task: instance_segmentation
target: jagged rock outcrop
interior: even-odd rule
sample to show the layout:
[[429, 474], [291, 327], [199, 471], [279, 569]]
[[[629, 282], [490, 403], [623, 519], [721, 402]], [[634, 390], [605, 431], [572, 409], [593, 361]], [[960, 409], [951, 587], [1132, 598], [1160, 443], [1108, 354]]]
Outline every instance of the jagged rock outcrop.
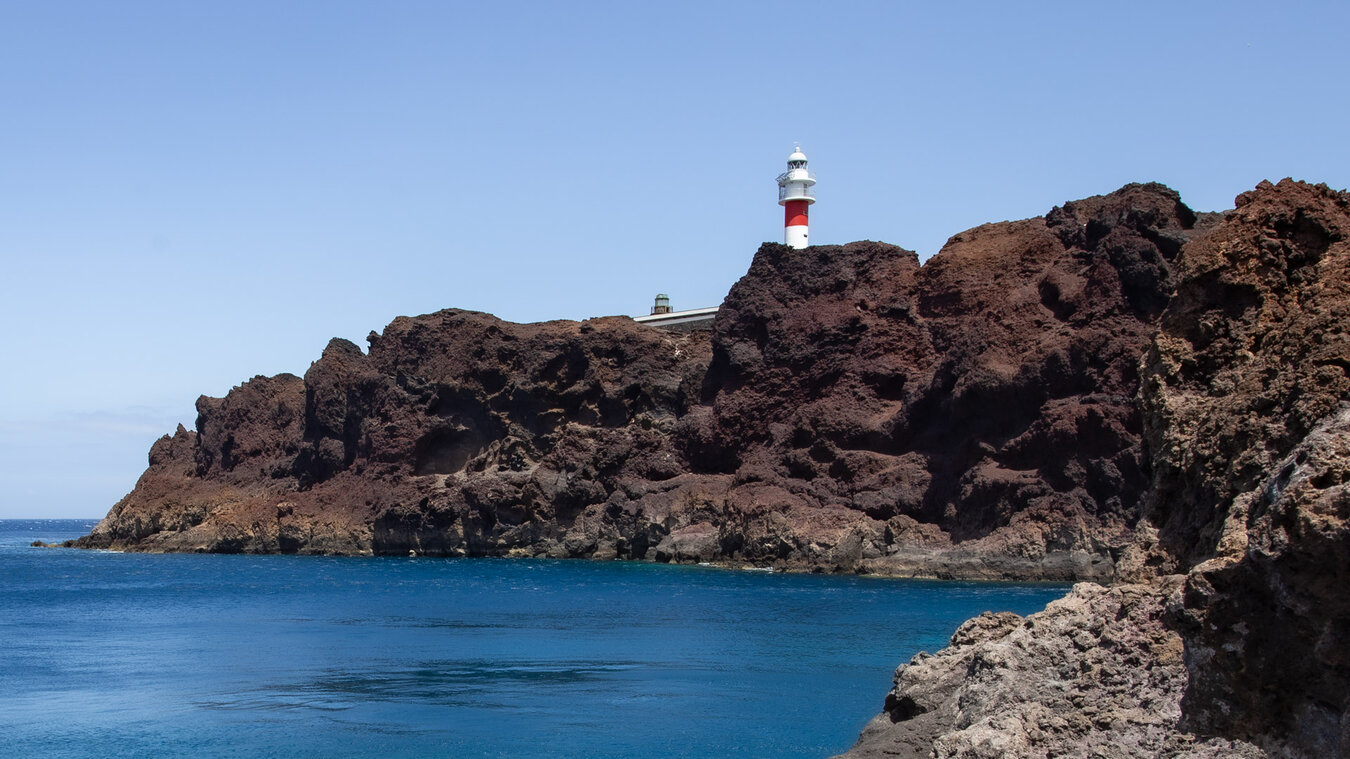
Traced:
[[334, 340], [304, 377], [254, 378], [221, 399], [201, 398], [197, 428], [161, 442], [142, 481], [80, 545], [146, 550], [512, 555], [741, 561], [837, 571], [994, 578], [1107, 579], [1133, 531], [1149, 479], [1136, 404], [1137, 364], [1173, 287], [1171, 263], [1196, 226], [1196, 216], [1162, 185], [1131, 185], [1113, 194], [1067, 204], [1042, 218], [987, 225], [956, 236], [924, 267], [910, 251], [871, 241], [797, 251], [767, 243], [725, 301], [711, 333], [671, 334], [620, 317], [522, 326], [459, 310], [396, 320], [371, 340], [368, 355], [347, 341]]
[[902, 667], [884, 709], [848, 756], [1025, 757], [1350, 757], [1350, 606], [1341, 590], [1350, 574], [1350, 197], [1288, 180], [1243, 194], [1231, 213], [1196, 216], [1166, 187], [1140, 184], [1054, 209], [1045, 218], [989, 225], [958, 235], [925, 266], [903, 249], [870, 242], [796, 250], [765, 244], [707, 333], [669, 334], [620, 317], [522, 326], [459, 310], [397, 320], [370, 339], [370, 352], [336, 339], [304, 376], [255, 377], [222, 399], [201, 398], [197, 426], [157, 441], [138, 485], [79, 546], [125, 549], [601, 557], [770, 563], [786, 567], [940, 576], [1120, 580], [1115, 588], [1085, 584], [1035, 616], [984, 615], [956, 632], [950, 648]]
[[1007, 757], [1134, 757], [1183, 756], [1191, 759], [1264, 756], [1255, 746], [1226, 738], [1193, 736], [1177, 730], [1187, 677], [1181, 636], [1164, 622], [1166, 597], [1181, 581], [1176, 577], [1161, 586], [1125, 585], [1107, 588], [1085, 582], [1041, 612], [1023, 619], [1011, 613], [985, 614], [966, 623], [953, 636], [949, 647], [933, 655], [920, 653], [901, 669], [883, 712], [866, 727], [858, 747], [845, 756], [860, 759], [885, 757], [955, 759], [1003, 759]]
[[[1134, 402], [1137, 360], [1172, 289], [1170, 263], [1195, 227], [1196, 217], [1172, 191], [1158, 185], [1131, 185], [1111, 195], [1070, 203], [1040, 219], [985, 225], [956, 236], [922, 268], [914, 255], [871, 242], [796, 251], [767, 245], [722, 304], [704, 394], [710, 424], [699, 427], [694, 467], [724, 471], [808, 505], [842, 504], [884, 526], [881, 541], [872, 525], [860, 527], [864, 543], [885, 550], [865, 552], [860, 563], [869, 570], [900, 574], [918, 571], [943, 576], [1110, 577], [1115, 553], [1127, 542], [1148, 478], [1140, 443], [1140, 418]], [[753, 509], [761, 494], [747, 487], [750, 497], [738, 511]]]
[[[182, 429], [157, 443], [143, 478], [83, 543], [131, 549], [271, 552], [491, 554], [519, 550], [548, 555], [589, 555], [601, 550], [594, 543], [609, 537], [611, 555], [625, 553], [617, 530], [568, 531], [585, 520], [623, 522], [609, 497], [625, 483], [643, 483], [651, 492], [676, 487], [680, 472], [668, 430], [697, 398], [710, 350], [707, 334], [680, 335], [644, 328], [625, 318], [517, 326], [483, 314], [451, 310], [415, 319], [399, 318], [371, 339], [369, 355], [348, 341], [334, 339], [304, 377], [254, 378], [221, 399], [201, 398], [196, 433]], [[170, 523], [154, 516], [165, 512], [183, 515]]]
[[1184, 568], [1216, 555], [1232, 555], [1238, 545], [1221, 545], [1230, 510], [1240, 495], [1271, 475], [1279, 462], [1350, 395], [1350, 278], [1342, 246], [1349, 231], [1344, 194], [1287, 180], [1240, 195], [1222, 227], [1188, 247], [1180, 265], [1178, 294], [1145, 358], [1146, 389], [1141, 397], [1148, 417], [1149, 442], [1157, 472], [1152, 493], [1152, 522], [1157, 525], [1164, 551]]
[[1186, 729], [1262, 741], [1277, 735], [1273, 750], [1322, 757], [1350, 755], [1350, 601], [1343, 592], [1350, 567], [1350, 241], [1350, 195], [1287, 180], [1242, 194], [1222, 229], [1187, 248], [1177, 309], [1166, 318], [1147, 358], [1143, 398], [1158, 470], [1149, 523], [1156, 525], [1158, 546], [1188, 571], [1184, 599], [1174, 622], [1186, 639], [1190, 680], [1183, 706]]
[[[882, 713], [847, 756], [1026, 757], [1342, 757], [1350, 754], [1350, 607], [1342, 590], [1350, 569], [1350, 334], [1350, 195], [1288, 180], [1243, 194], [1221, 223], [1186, 245], [1175, 264], [1176, 292], [1142, 361], [1141, 406], [1153, 473], [1146, 515], [1119, 571], [1138, 584], [1107, 589], [1088, 585], [1026, 620], [986, 618], [970, 628], [987, 634], [957, 634], [950, 648], [902, 667]], [[1148, 708], [1135, 709], [1120, 697], [1131, 693]]]

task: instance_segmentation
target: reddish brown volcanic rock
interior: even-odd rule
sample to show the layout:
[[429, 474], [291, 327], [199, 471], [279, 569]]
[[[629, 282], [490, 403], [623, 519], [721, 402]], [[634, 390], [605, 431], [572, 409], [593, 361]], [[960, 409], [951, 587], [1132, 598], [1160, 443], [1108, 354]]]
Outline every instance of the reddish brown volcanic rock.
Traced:
[[1140, 395], [1153, 472], [1146, 515], [1118, 573], [1139, 583], [1107, 589], [1088, 584], [1028, 619], [990, 618], [968, 626], [937, 656], [920, 656], [900, 670], [882, 715], [872, 722], [849, 757], [895, 756], [936, 757], [1339, 757], [1350, 756], [1350, 604], [1344, 591], [1350, 558], [1350, 194], [1286, 180], [1243, 194], [1219, 224], [1187, 244], [1176, 262], [1177, 287], [1144, 360]]
[[1274, 187], [1268, 183], [1237, 197], [1237, 206], [1220, 229], [1189, 246], [1181, 265], [1181, 283], [1176, 304], [1163, 319], [1159, 333], [1145, 359], [1149, 379], [1143, 399], [1149, 418], [1149, 441], [1158, 470], [1153, 498], [1153, 515], [1168, 553], [1187, 566], [1229, 550], [1219, 546], [1230, 503], [1273, 473], [1278, 463], [1350, 394], [1350, 325], [1350, 280], [1342, 244], [1350, 232], [1345, 194], [1287, 180]]
[[1158, 185], [1131, 185], [1113, 194], [1067, 204], [1042, 219], [987, 225], [959, 235], [922, 268], [912, 252], [870, 241], [798, 251], [767, 243], [727, 298], [711, 333], [676, 335], [617, 318], [521, 325], [456, 310], [397, 320], [370, 338], [370, 354], [334, 339], [304, 377], [255, 378], [221, 399], [201, 399], [197, 429], [159, 442], [143, 480], [81, 544], [147, 550], [523, 555], [741, 561], [820, 569], [970, 577], [1108, 578], [1134, 526], [1149, 478], [1141, 447], [1136, 364], [1172, 291], [1170, 265], [1197, 220], [1172, 191]]
[[1190, 680], [1183, 706], [1186, 728], [1274, 745], [1272, 753], [1327, 757], [1350, 755], [1350, 599], [1344, 591], [1350, 572], [1350, 247], [1350, 194], [1286, 180], [1242, 194], [1222, 227], [1186, 248], [1178, 296], [1148, 354], [1143, 397], [1158, 468], [1150, 516], [1160, 547], [1189, 573], [1182, 606], [1174, 621], [1186, 639]]
[[370, 354], [336, 339], [304, 377], [256, 377], [221, 399], [201, 398], [196, 429], [158, 440], [138, 485], [79, 546], [153, 550], [559, 556], [770, 563], [785, 567], [945, 576], [1123, 579], [1132, 583], [1108, 589], [1086, 583], [1036, 616], [986, 615], [960, 629], [946, 651], [913, 659], [851, 756], [1024, 757], [1342, 757], [1350, 748], [1350, 457], [1350, 195], [1287, 180], [1240, 196], [1234, 212], [1197, 218], [1164, 186], [1137, 185], [1054, 209], [1045, 218], [982, 226], [957, 236], [925, 266], [903, 249], [869, 242], [795, 250], [765, 244], [707, 333], [671, 334], [620, 317], [522, 326], [459, 310], [397, 320], [371, 339]]
[[[1141, 460], [1136, 364], [1171, 289], [1169, 265], [1196, 219], [1172, 192], [1157, 185], [1133, 185], [1109, 196], [1067, 204], [1044, 219], [989, 225], [958, 235], [922, 268], [912, 253], [874, 242], [800, 251], [767, 245], [727, 297], [717, 322], [703, 400], [709, 405], [677, 432], [696, 470], [735, 473], [737, 482], [771, 486], [805, 508], [838, 507], [860, 513], [861, 566], [878, 571], [974, 576], [1108, 577], [1114, 551], [1126, 541], [1148, 478]], [[760, 494], [741, 487], [731, 493], [738, 514], [753, 510]], [[848, 567], [837, 550], [832, 560]]]
[[601, 549], [593, 544], [564, 548], [559, 544], [587, 509], [608, 515], [607, 498], [626, 482], [643, 482], [655, 490], [681, 473], [666, 432], [696, 398], [710, 350], [706, 334], [677, 335], [643, 327], [626, 318], [516, 325], [482, 314], [452, 310], [413, 319], [398, 318], [380, 335], [372, 335], [369, 356], [348, 341], [333, 340], [304, 377], [255, 378], [221, 399], [200, 399], [197, 433], [182, 431], [157, 443], [142, 481], [81, 544], [136, 549], [270, 552], [490, 554], [516, 550], [554, 555], [592, 555]]

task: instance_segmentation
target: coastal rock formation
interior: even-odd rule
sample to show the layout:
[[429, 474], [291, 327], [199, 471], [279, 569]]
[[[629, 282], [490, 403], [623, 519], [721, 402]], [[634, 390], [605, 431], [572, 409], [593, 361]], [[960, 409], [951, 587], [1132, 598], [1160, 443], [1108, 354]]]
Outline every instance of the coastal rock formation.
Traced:
[[[1350, 755], [1350, 609], [1342, 588], [1350, 570], [1350, 274], [1350, 195], [1286, 180], [1243, 194], [1221, 223], [1188, 244], [1175, 263], [1176, 292], [1142, 361], [1141, 404], [1153, 473], [1146, 514], [1118, 570], [1137, 584], [1106, 589], [1087, 584], [1027, 620], [982, 618], [956, 634], [950, 648], [902, 667], [884, 709], [847, 756], [1026, 757], [1341, 757]], [[1135, 693], [1140, 710], [1120, 698]]]
[[1024, 619], [1009, 613], [980, 615], [956, 631], [949, 647], [933, 655], [920, 653], [897, 673], [896, 687], [886, 699], [884, 712], [870, 722], [849, 758], [980, 759], [1070, 756], [1097, 757], [1259, 757], [1265, 755], [1248, 743], [1215, 737], [1199, 738], [1176, 730], [1187, 680], [1182, 637], [1165, 623], [1167, 597], [1179, 591], [1179, 577], [1158, 585], [1124, 585], [1108, 588], [1086, 582], [1042, 611]]
[[221, 399], [201, 398], [197, 426], [156, 443], [146, 475], [80, 545], [135, 550], [546, 556], [742, 562], [824, 570], [973, 578], [1109, 579], [1133, 532], [1150, 479], [1137, 404], [1137, 363], [1173, 290], [1172, 262], [1200, 224], [1173, 191], [1159, 185], [1130, 185], [1114, 193], [1067, 204], [1040, 218], [982, 226], [958, 235], [922, 267], [914, 253], [872, 241], [797, 250], [766, 243], [725, 301], [710, 333], [667, 333], [619, 317], [523, 325], [458, 310], [396, 320], [370, 339], [369, 352], [335, 339], [305, 375], [252, 379]]
[[771, 563], [776, 567], [950, 577], [1086, 579], [1068, 597], [1027, 618], [985, 614], [960, 628], [947, 649], [909, 662], [850, 757], [1350, 757], [1350, 529], [1350, 195], [1288, 180], [1240, 195], [1233, 212], [1197, 216], [1161, 185], [1136, 185], [1054, 209], [1043, 218], [988, 225], [957, 235], [925, 266], [906, 250], [872, 241], [795, 251], [767, 243], [726, 299], [710, 333], [671, 334], [618, 317], [522, 326], [459, 310], [396, 320], [362, 349], [335, 339], [304, 376], [255, 377], [221, 399], [201, 398], [196, 426], [155, 442], [146, 474], [79, 546], [139, 550], [545, 556]]
[[[590, 555], [596, 545], [563, 546], [570, 527], [603, 514], [621, 522], [623, 513], [609, 514], [606, 498], [624, 482], [642, 482], [657, 490], [681, 474], [667, 431], [697, 397], [710, 350], [706, 333], [679, 335], [641, 327], [625, 317], [519, 326], [477, 313], [450, 310], [414, 319], [399, 318], [371, 339], [369, 355], [348, 341], [334, 339], [302, 379], [289, 375], [249, 380], [221, 399], [199, 399], [197, 431], [180, 430], [154, 444], [148, 472], [82, 544], [137, 550], [249, 552], [489, 554], [530, 546], [545, 554]], [[583, 533], [580, 540], [596, 541], [598, 533]]]
[[839, 505], [871, 520], [854, 519], [865, 550], [856, 566], [882, 573], [977, 577], [1110, 578], [1116, 553], [1128, 541], [1148, 479], [1136, 405], [1137, 360], [1172, 289], [1170, 263], [1196, 226], [1196, 216], [1161, 185], [1130, 185], [1111, 195], [1069, 203], [1042, 218], [981, 226], [956, 236], [922, 268], [914, 255], [871, 242], [796, 251], [767, 245], [729, 294], [718, 316], [700, 420], [694, 470], [734, 472], [739, 483], [759, 483], [738, 513], [765, 502], [759, 491], [782, 492], [809, 507]]
[[1297, 756], [1350, 756], [1350, 601], [1343, 592], [1350, 568], [1350, 241], [1350, 195], [1287, 180], [1242, 194], [1222, 229], [1187, 248], [1177, 299], [1147, 357], [1143, 398], [1158, 469], [1150, 512], [1160, 550], [1188, 571], [1183, 604], [1174, 622], [1186, 639], [1190, 680], [1183, 706], [1186, 729], [1262, 741], [1274, 735]]

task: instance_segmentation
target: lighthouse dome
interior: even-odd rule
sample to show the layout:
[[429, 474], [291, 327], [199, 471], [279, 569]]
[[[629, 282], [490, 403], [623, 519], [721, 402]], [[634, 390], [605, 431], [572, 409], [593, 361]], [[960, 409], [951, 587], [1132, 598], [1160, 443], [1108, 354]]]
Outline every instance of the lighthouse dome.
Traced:
[[787, 160], [789, 163], [796, 162], [800, 162], [804, 163], [808, 161], [806, 157], [797, 147], [792, 154], [790, 154]]

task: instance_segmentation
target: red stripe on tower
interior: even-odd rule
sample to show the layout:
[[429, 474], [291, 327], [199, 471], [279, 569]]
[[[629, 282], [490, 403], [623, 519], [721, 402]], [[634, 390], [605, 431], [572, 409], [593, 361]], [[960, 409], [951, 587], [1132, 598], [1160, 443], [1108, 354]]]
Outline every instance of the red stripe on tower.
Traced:
[[814, 191], [815, 178], [813, 174], [807, 170], [807, 159], [798, 146], [787, 160], [788, 170], [778, 176], [777, 181], [779, 188], [779, 204], [785, 207], [784, 243], [790, 248], [801, 249], [808, 246], [808, 207], [815, 202]]

